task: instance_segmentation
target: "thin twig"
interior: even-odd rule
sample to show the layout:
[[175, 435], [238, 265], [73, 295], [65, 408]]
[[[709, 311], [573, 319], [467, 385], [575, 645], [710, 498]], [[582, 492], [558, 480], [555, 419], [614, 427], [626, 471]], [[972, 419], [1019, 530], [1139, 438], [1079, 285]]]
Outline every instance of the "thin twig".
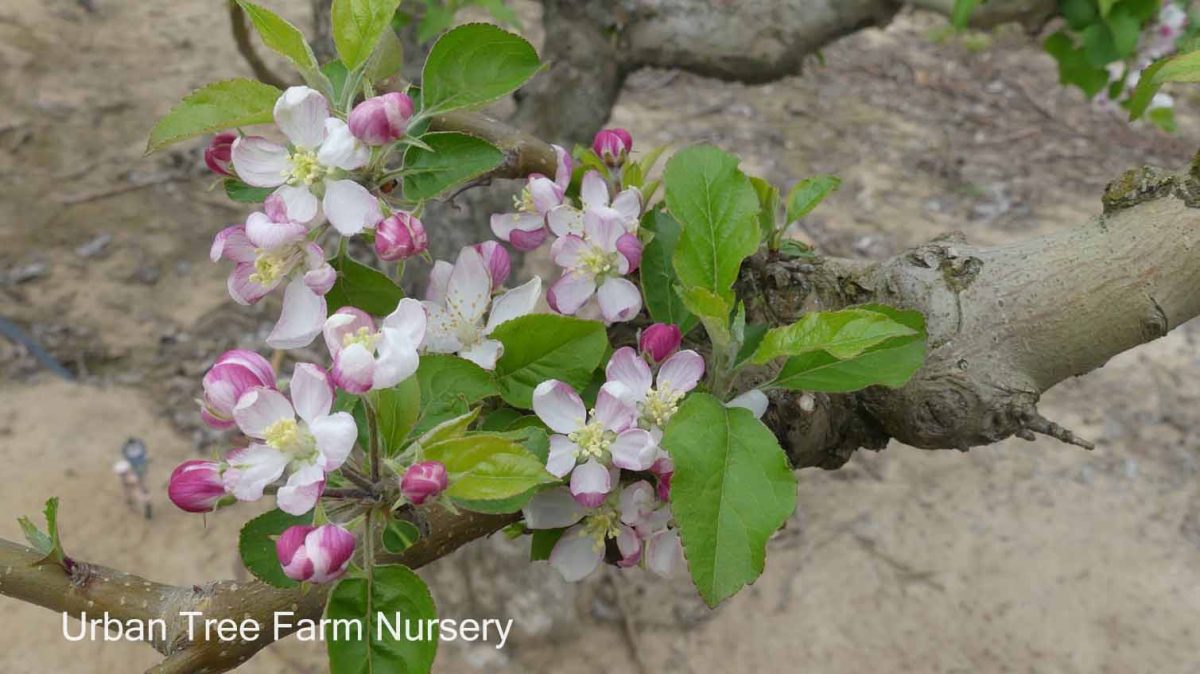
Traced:
[[270, 69], [257, 53], [252, 43], [247, 17], [239, 4], [233, 0], [229, 0], [228, 4], [232, 35], [239, 52], [250, 67], [256, 78], [262, 82], [281, 89], [291, 86], [289, 82]]

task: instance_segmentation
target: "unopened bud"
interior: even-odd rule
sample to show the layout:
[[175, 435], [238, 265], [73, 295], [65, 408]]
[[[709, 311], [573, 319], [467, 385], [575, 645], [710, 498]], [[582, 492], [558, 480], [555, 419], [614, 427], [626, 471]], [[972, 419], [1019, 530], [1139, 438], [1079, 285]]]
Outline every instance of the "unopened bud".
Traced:
[[188, 460], [176, 467], [169, 478], [168, 491], [169, 499], [178, 507], [187, 512], [201, 513], [214, 511], [219, 505], [224, 505], [234, 500], [232, 496], [228, 495], [222, 481], [220, 464], [214, 461], [198, 460]]
[[355, 537], [347, 530], [334, 524], [326, 524], [318, 527], [301, 525], [293, 526], [284, 531], [276, 541], [277, 557], [286, 576], [300, 582], [307, 581], [322, 583], [336, 579], [344, 573], [349, 565], [355, 548]]
[[348, 117], [348, 125], [352, 135], [368, 145], [378, 146], [393, 142], [403, 137], [413, 113], [413, 102], [406, 94], [396, 92], [386, 94], [366, 99], [354, 108]]
[[231, 166], [231, 156], [233, 143], [238, 137], [235, 132], [223, 132], [215, 135], [208, 146], [204, 151], [204, 162], [213, 173], [229, 177], [234, 176]]
[[619, 166], [623, 164], [632, 148], [632, 138], [628, 131], [622, 128], [612, 128], [599, 131], [594, 137], [593, 150], [608, 166]]
[[400, 211], [381, 221], [376, 227], [375, 250], [381, 259], [387, 261], [402, 260], [420, 254], [428, 249], [428, 238], [422, 222], [410, 213]]
[[640, 335], [639, 344], [642, 353], [650, 358], [655, 363], [661, 362], [676, 352], [680, 347], [682, 336], [679, 327], [673, 324], [657, 323], [645, 329]]
[[401, 479], [400, 486], [402, 495], [410, 502], [415, 505], [420, 505], [444, 491], [448, 485], [448, 475], [445, 467], [442, 463], [435, 461], [425, 461], [415, 463], [408, 468]]
[[257, 353], [243, 349], [235, 349], [222, 354], [202, 379], [204, 394], [201, 403], [201, 417], [208, 426], [218, 429], [231, 428], [234, 424], [233, 411], [241, 396], [250, 390], [260, 387], [276, 389], [276, 375], [270, 363]]

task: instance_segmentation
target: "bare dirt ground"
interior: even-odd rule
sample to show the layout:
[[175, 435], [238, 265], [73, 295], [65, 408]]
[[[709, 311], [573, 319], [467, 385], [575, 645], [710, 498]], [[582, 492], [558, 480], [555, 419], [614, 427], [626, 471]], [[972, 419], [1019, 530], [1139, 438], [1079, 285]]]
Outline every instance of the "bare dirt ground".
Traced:
[[[842, 471], [801, 473], [798, 514], [772, 544], [764, 578], [714, 613], [704, 609], [683, 577], [667, 582], [612, 571], [568, 587], [547, 566], [522, 564], [523, 546], [495, 539], [471, 546], [425, 572], [447, 617], [513, 616], [517, 625], [506, 649], [446, 644], [437, 668], [443, 672], [837, 672], [1200, 672], [1200, 406], [1200, 329], [1193, 323], [1050, 392], [1042, 411], [1098, 442], [1092, 454], [1048, 440], [1007, 442], [967, 453], [925, 452], [901, 446], [855, 457]], [[252, 508], [225, 511], [203, 522], [169, 507], [165, 481], [175, 463], [224, 445], [196, 425], [193, 402], [202, 370], [224, 347], [256, 346], [274, 311], [237, 308], [225, 297], [223, 271], [205, 258], [211, 234], [244, 214], [208, 190], [196, 143], [143, 160], [143, 138], [155, 119], [187, 91], [210, 80], [248, 73], [234, 52], [220, 2], [97, 0], [94, 13], [70, 0], [6, 0], [0, 7], [0, 295], [0, 315], [27, 329], [82, 380], [65, 383], [40, 370], [24, 350], [0, 339], [0, 537], [19, 538], [16, 515], [37, 513], [47, 495], [61, 496], [65, 543], [73, 555], [174, 583], [243, 575], [235, 554], [236, 532]], [[919, 13], [837, 43], [803, 76], [760, 87], [730, 85], [665, 71], [638, 73], [627, 87], [613, 122], [631, 128], [640, 147], [710, 140], [745, 156], [747, 169], [785, 185], [814, 172], [838, 173], [845, 187], [806, 221], [800, 234], [832, 253], [878, 257], [955, 228], [975, 242], [1000, 243], [1072, 225], [1097, 213], [1104, 183], [1141, 162], [1179, 167], [1200, 144], [1196, 94], [1180, 91], [1181, 133], [1169, 136], [1107, 117], [1056, 85], [1053, 64], [1029, 37], [1003, 30], [980, 49], [934, 39], [942, 20]], [[58, 614], [0, 598], [0, 674], [140, 671], [157, 660], [145, 645], [64, 642]], [[157, 511], [149, 523], [127, 509], [111, 469], [120, 445], [131, 434], [147, 440]], [[290, 641], [274, 646], [241, 669], [247, 672], [323, 672], [320, 646]], [[304, 24], [307, 2], [270, 3]]]

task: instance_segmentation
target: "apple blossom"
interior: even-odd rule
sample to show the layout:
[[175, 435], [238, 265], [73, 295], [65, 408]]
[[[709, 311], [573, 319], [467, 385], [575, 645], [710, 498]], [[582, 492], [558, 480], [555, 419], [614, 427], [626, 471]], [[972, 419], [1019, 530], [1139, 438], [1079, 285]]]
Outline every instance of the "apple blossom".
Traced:
[[355, 546], [355, 538], [347, 529], [334, 524], [325, 524], [318, 527], [302, 525], [293, 526], [284, 531], [276, 541], [277, 557], [286, 576], [296, 581], [322, 583], [337, 579], [345, 572], [351, 561]]
[[496, 241], [486, 241], [472, 246], [483, 259], [490, 273], [493, 291], [503, 286], [509, 276], [511, 269], [510, 257], [506, 249]]
[[412, 464], [405, 472], [400, 481], [401, 492], [405, 499], [415, 505], [420, 505], [440, 494], [448, 485], [448, 475], [445, 467], [442, 463], [435, 461], [423, 461]]
[[169, 478], [168, 489], [168, 497], [176, 506], [185, 511], [194, 513], [209, 512], [234, 500], [226, 491], [222, 479], [221, 472], [223, 468], [218, 462], [202, 460], [188, 460], [176, 467]]
[[377, 146], [387, 144], [403, 138], [414, 109], [413, 102], [405, 93], [391, 92], [386, 94], [369, 98], [355, 106], [348, 118], [348, 125], [351, 133], [357, 138], [368, 145]]
[[643, 330], [639, 337], [639, 346], [642, 354], [654, 363], [659, 363], [678, 351], [681, 343], [682, 335], [679, 327], [673, 324], [656, 323]]
[[360, 394], [370, 390], [390, 388], [411, 376], [419, 365], [418, 348], [426, 334], [426, 312], [419, 301], [409, 298], [401, 299], [396, 309], [382, 321], [378, 331], [370, 316], [355, 307], [342, 307], [325, 321], [324, 337], [333, 360], [331, 377], [334, 385], [351, 393]]
[[287, 482], [277, 491], [277, 506], [290, 514], [302, 514], [313, 508], [323, 491], [326, 474], [339, 468], [347, 458], [357, 438], [357, 428], [352, 416], [346, 412], [331, 413], [335, 391], [326, 372], [316, 365], [302, 363], [296, 365], [291, 381], [290, 399], [277, 390], [264, 388], [253, 389], [242, 396], [234, 410], [234, 416], [240, 431], [256, 441], [245, 448], [232, 451], [227, 457], [228, 468], [223, 475], [224, 485], [238, 500], [253, 501], [261, 498], [265, 487], [288, 473]]
[[556, 174], [553, 180], [541, 174], [531, 174], [521, 195], [514, 198], [515, 212], [491, 215], [491, 229], [498, 239], [510, 243], [519, 250], [526, 251], [538, 248], [546, 239], [547, 214], [553, 209], [563, 204], [565, 192], [570, 183], [573, 165], [570, 155], [563, 148], [554, 145], [557, 161]]
[[628, 131], [622, 128], [602, 129], [595, 135], [592, 148], [596, 155], [602, 159], [609, 167], [616, 167], [623, 164], [632, 148], [632, 138]]
[[594, 294], [606, 323], [626, 321], [637, 315], [642, 305], [641, 292], [636, 285], [623, 277], [637, 268], [641, 261], [642, 246], [636, 235], [626, 232], [618, 220], [595, 211], [586, 211], [583, 236], [569, 234], [558, 239], [552, 248], [555, 263], [564, 268], [562, 276], [551, 286], [547, 296], [548, 304], [558, 313], [574, 315]]
[[257, 353], [243, 349], [235, 349], [223, 353], [204, 376], [202, 382], [204, 393], [200, 402], [202, 420], [212, 428], [221, 429], [231, 428], [234, 424], [233, 411], [242, 394], [256, 387], [276, 388], [276, 375], [270, 363]]
[[501, 294], [492, 301], [493, 275], [488, 264], [476, 248], [468, 246], [461, 249], [454, 266], [439, 260], [435, 265], [424, 305], [430, 317], [424, 345], [426, 352], [455, 353], [487, 370], [493, 369], [504, 348], [500, 342], [489, 338], [494, 329], [504, 322], [532, 312], [541, 293], [541, 280], [536, 276], [524, 284]]
[[278, 322], [266, 340], [269, 346], [282, 349], [303, 347], [310, 343], [320, 331], [326, 315], [326, 305], [323, 295], [329, 291], [336, 279], [336, 271], [326, 262], [322, 248], [307, 238], [307, 227], [290, 219], [282, 198], [272, 195], [265, 204], [266, 212], [252, 212], [245, 224], [226, 228], [217, 234], [210, 249], [210, 257], [214, 262], [223, 258], [236, 263], [226, 282], [228, 290], [234, 301], [244, 305], [254, 304], [285, 281], [291, 279], [284, 291], [283, 308]]
[[636, 406], [639, 424], [648, 429], [663, 429], [686, 394], [695, 388], [704, 373], [705, 367], [703, 357], [691, 350], [679, 351], [665, 360], [653, 379], [649, 365], [630, 347], [622, 347], [614, 353], [606, 368], [607, 382], [620, 384], [619, 391], [624, 395], [627, 402]]
[[377, 198], [363, 186], [348, 177], [348, 172], [364, 167], [370, 158], [370, 149], [352, 135], [345, 121], [330, 116], [328, 102], [320, 93], [308, 87], [294, 86], [284, 92], [274, 107], [274, 121], [291, 143], [287, 147], [258, 136], [237, 138], [232, 147], [232, 161], [239, 177], [248, 184], [259, 187], [277, 187], [276, 193], [286, 202], [289, 213], [299, 222], [313, 222], [321, 209], [335, 229], [346, 237], [375, 226], [383, 218]]
[[401, 210], [381, 221], [377, 226], [374, 247], [380, 259], [387, 261], [403, 260], [425, 252], [428, 248], [428, 237], [422, 222], [410, 213]]
[[206, 166], [215, 174], [228, 177], [235, 177], [231, 167], [232, 145], [238, 137], [238, 133], [226, 131], [216, 134], [205, 149], [203, 155]]
[[618, 382], [603, 385], [598, 394], [595, 409], [589, 414], [577, 392], [570, 385], [558, 380], [541, 382], [535, 389], [532, 398], [533, 411], [555, 434], [551, 435], [547, 470], [558, 478], [571, 474], [570, 492], [583, 507], [595, 507], [611, 490], [616, 482], [608, 466], [637, 471], [649, 469], [656, 456], [657, 446], [649, 431], [635, 427], [637, 409], [624, 399], [626, 395]]
[[638, 231], [642, 205], [642, 198], [640, 192], [632, 187], [622, 191], [610, 202], [609, 184], [599, 172], [594, 170], [586, 173], [582, 179], [580, 196], [582, 208], [577, 208], [566, 202], [552, 209], [546, 216], [547, 225], [556, 236], [563, 237], [571, 234], [582, 235], [585, 227], [585, 213], [595, 212], [607, 218], [617, 220], [627, 232], [632, 234]]

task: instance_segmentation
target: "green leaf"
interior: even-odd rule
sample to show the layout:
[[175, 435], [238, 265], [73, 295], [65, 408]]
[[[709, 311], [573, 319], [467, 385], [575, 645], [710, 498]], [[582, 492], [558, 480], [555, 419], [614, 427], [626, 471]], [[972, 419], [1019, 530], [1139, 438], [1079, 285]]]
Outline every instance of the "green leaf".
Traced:
[[541, 67], [535, 48], [522, 37], [490, 24], [474, 23], [459, 26], [443, 35], [431, 48], [423, 69], [422, 83], [423, 109], [430, 114], [442, 113], [456, 109], [484, 104], [514, 91], [531, 78]]
[[253, 187], [233, 178], [228, 178], [223, 181], [223, 186], [228, 197], [235, 202], [246, 203], [261, 203], [271, 194], [276, 190], [272, 188]]
[[399, 73], [403, 67], [404, 59], [403, 46], [398, 36], [389, 29], [382, 34], [378, 49], [378, 54], [367, 74], [368, 81], [375, 83], [379, 83]]
[[426, 10], [418, 26], [417, 39], [422, 44], [429, 42], [450, 27], [453, 23], [455, 11], [448, 6], [435, 2], [427, 3]]
[[46, 532], [42, 532], [28, 517], [19, 517], [18, 521], [27, 540], [34, 549], [45, 556], [34, 565], [53, 564], [62, 565], [66, 557], [61, 542], [57, 525], [57, 512], [59, 504], [59, 497], [51, 497], [45, 503], [43, 512], [47, 527]]
[[157, 123], [150, 134], [146, 151], [149, 154], [171, 144], [198, 136], [235, 127], [273, 122], [274, 104], [282, 93], [279, 89], [255, 80], [245, 79], [232, 79], [209, 84], [189, 94]]
[[313, 519], [312, 512], [297, 517], [276, 509], [248, 521], [242, 528], [239, 535], [238, 548], [244, 566], [257, 578], [273, 586], [284, 588], [298, 586], [297, 582], [292, 580], [285, 575], [278, 559], [274, 539], [292, 526], [311, 524]]
[[289, 22], [268, 9], [243, 0], [236, 0], [256, 29], [266, 46], [289, 59], [302, 73], [311, 73], [319, 70], [319, 65], [302, 32]]
[[420, 137], [433, 151], [414, 146], [408, 148], [405, 155], [403, 190], [405, 198], [415, 201], [436, 197], [463, 183], [486, 173], [500, 164], [504, 157], [504, 153], [488, 142], [469, 135], [453, 132], [434, 132]]
[[22, 516], [18, 518], [18, 522], [26, 539], [32, 548], [43, 555], [49, 555], [53, 548], [53, 543], [50, 536], [40, 530], [36, 524], [27, 516]]
[[554, 546], [566, 531], [565, 527], [560, 529], [551, 529], [533, 530], [531, 538], [530, 561], [541, 561], [548, 560], [552, 551]]
[[755, 251], [759, 242], [756, 219], [759, 209], [758, 197], [748, 178], [737, 167], [737, 158], [713, 146], [696, 146], [680, 151], [668, 161], [665, 171], [666, 200], [669, 211], [684, 226], [672, 261], [685, 292], [698, 287], [732, 305], [733, 299], [732, 285], [736, 279], [743, 259]]
[[386, 551], [393, 554], [399, 554], [415, 543], [420, 537], [420, 532], [414, 524], [406, 520], [391, 519], [388, 523], [381, 536], [382, 544]]
[[342, 62], [351, 72], [367, 61], [379, 42], [385, 30], [390, 30], [391, 21], [400, 0], [334, 0], [331, 9], [332, 31], [335, 45]]
[[895, 320], [885, 313], [860, 308], [826, 312], [810, 312], [790, 325], [769, 330], [750, 360], [757, 364], [762, 364], [781, 356], [794, 356], [815, 351], [823, 351], [838, 359], [845, 359], [855, 357], [867, 349], [893, 338], [913, 336], [919, 333], [909, 326]]
[[1089, 99], [1104, 89], [1108, 82], [1108, 73], [1105, 68], [1094, 66], [1089, 60], [1082, 47], [1076, 47], [1070, 37], [1062, 31], [1058, 31], [1047, 38], [1044, 44], [1044, 49], [1058, 61], [1060, 82], [1064, 85], [1077, 85]]
[[787, 198], [787, 217], [790, 222], [798, 221], [813, 210], [831, 193], [837, 190], [841, 184], [841, 179], [833, 175], [817, 175], [800, 181], [790, 191]]
[[353, 306], [375, 316], [385, 316], [393, 312], [404, 297], [403, 290], [392, 281], [388, 276], [377, 270], [343, 255], [330, 261], [338, 273], [336, 281], [325, 297], [329, 314], [344, 306]]
[[504, 351], [497, 363], [495, 374], [501, 396], [511, 405], [524, 409], [531, 409], [532, 391], [538, 384], [551, 379], [562, 380], [580, 391], [588, 385], [593, 371], [600, 365], [608, 345], [603, 323], [550, 314], [531, 314], [505, 322], [494, 330], [491, 337], [504, 344]]
[[1177, 129], [1173, 108], [1165, 107], [1151, 110], [1147, 114], [1147, 119], [1156, 126], [1165, 132], [1170, 133], [1174, 133]]
[[817, 391], [835, 393], [854, 391], [874, 385], [881, 385], [896, 388], [904, 385], [923, 364], [925, 353], [925, 329], [924, 318], [919, 312], [898, 310], [888, 307], [871, 305], [861, 309], [878, 312], [911, 329], [913, 334], [893, 337], [863, 350], [859, 355], [845, 360], [839, 359], [823, 351], [815, 351], [789, 358], [774, 379], [765, 386], [805, 391]]
[[393, 388], [371, 391], [369, 395], [375, 411], [379, 434], [384, 456], [396, 456], [406, 445], [406, 438], [413, 429], [421, 411], [421, 387], [416, 378], [411, 376]]
[[417, 433], [423, 433], [443, 422], [467, 413], [470, 406], [490, 396], [498, 395], [499, 391], [490, 373], [484, 370], [474, 363], [454, 356], [438, 354], [424, 354], [421, 359], [416, 376], [421, 388], [421, 415], [416, 427]]
[[322, 74], [330, 81], [333, 93], [333, 100], [343, 100], [345, 95], [345, 89], [349, 76], [349, 72], [344, 65], [338, 58], [325, 64], [321, 69]]
[[642, 221], [642, 227], [654, 235], [644, 247], [640, 273], [641, 285], [647, 309], [653, 321], [676, 324], [685, 333], [696, 324], [696, 318], [685, 308], [676, 288], [679, 282], [672, 262], [682, 228], [665, 210], [655, 210], [646, 214]]
[[[325, 618], [361, 622], [363, 640], [353, 640], [328, 638], [326, 644], [331, 674], [429, 674], [436, 655], [438, 641], [436, 635], [419, 640], [407, 640], [403, 620], [412, 625], [437, 618], [437, 609], [428, 588], [418, 575], [406, 567], [398, 565], [376, 566], [372, 571], [373, 583], [362, 577], [344, 578], [331, 590], [325, 612]], [[380, 624], [381, 619], [388, 623]]]
[[746, 409], [725, 407], [715, 396], [696, 392], [687, 397], [668, 423], [662, 442], [675, 465], [670, 498], [672, 512], [679, 527], [690, 573], [706, 604], [714, 606], [757, 578], [764, 569], [766, 540], [787, 520], [796, 505], [796, 480], [773, 433]]
[[765, 179], [751, 176], [750, 181], [755, 190], [759, 203], [758, 223], [760, 240], [772, 241], [777, 226], [776, 219], [780, 204], [780, 194], [778, 189]]
[[1080, 31], [1100, 20], [1095, 0], [1059, 0], [1059, 10], [1069, 25], [1073, 30]]
[[970, 17], [981, 0], [954, 0], [951, 16], [951, 22], [954, 27], [960, 29], [966, 28], [969, 22]]
[[522, 507], [527, 500], [512, 501], [513, 497], [532, 496], [531, 489], [559, 481], [545, 469], [545, 464], [520, 444], [498, 434], [476, 433], [432, 444], [422, 449], [423, 460], [439, 461], [444, 464], [450, 477], [450, 483], [445, 493], [466, 508], [486, 512], [514, 512]]

